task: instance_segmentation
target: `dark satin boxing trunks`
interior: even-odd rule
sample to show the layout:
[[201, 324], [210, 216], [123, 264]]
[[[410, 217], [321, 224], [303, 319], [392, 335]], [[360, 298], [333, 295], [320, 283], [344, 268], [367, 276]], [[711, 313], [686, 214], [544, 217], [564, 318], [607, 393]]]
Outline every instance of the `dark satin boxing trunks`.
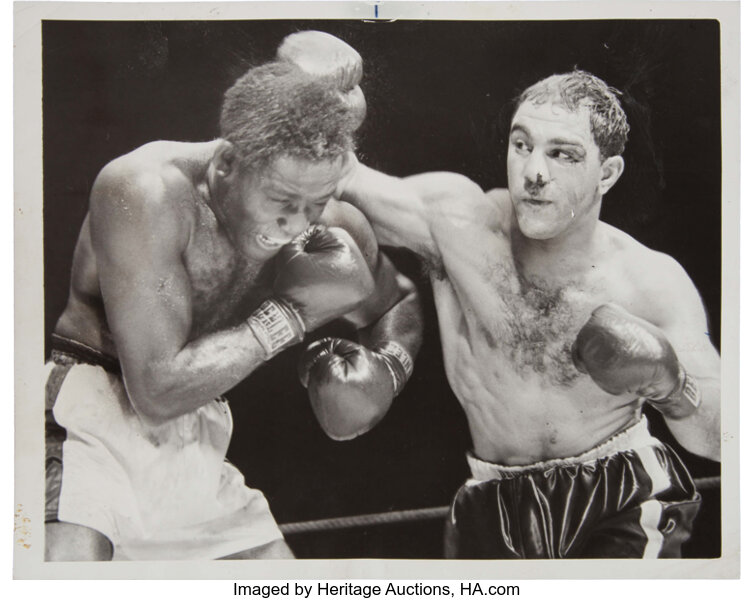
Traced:
[[645, 419], [641, 421], [593, 450], [574, 458], [553, 460], [522, 467], [508, 467], [489, 463], [468, 455], [472, 476], [457, 493], [446, 526], [446, 557], [478, 559], [507, 558], [680, 558], [681, 545], [690, 535], [692, 524], [700, 505], [700, 497], [688, 472], [674, 451], [651, 436]]

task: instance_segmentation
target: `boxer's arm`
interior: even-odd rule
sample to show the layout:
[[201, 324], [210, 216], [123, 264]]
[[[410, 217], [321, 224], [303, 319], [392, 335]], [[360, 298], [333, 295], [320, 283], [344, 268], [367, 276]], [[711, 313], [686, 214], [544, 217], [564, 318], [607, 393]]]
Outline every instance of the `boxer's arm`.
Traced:
[[374, 231], [363, 214], [352, 206], [336, 201], [330, 203], [321, 218], [327, 225], [344, 228], [355, 241], [365, 258], [375, 280], [375, 291], [358, 308], [343, 317], [359, 330], [359, 339], [362, 344], [372, 348], [390, 341], [399, 342], [414, 359], [422, 342], [423, 323], [421, 306], [415, 285], [406, 277], [399, 273], [387, 256], [380, 251]]
[[358, 328], [358, 344], [347, 340], [327, 338], [311, 344], [302, 356], [299, 371], [302, 383], [307, 389], [314, 413], [323, 429], [332, 438], [338, 440], [351, 439], [368, 431], [381, 421], [410, 376], [421, 342], [423, 328], [421, 307], [414, 284], [398, 272], [387, 257], [380, 252], [373, 231], [363, 215], [352, 206], [338, 202], [331, 202], [323, 215], [323, 222], [348, 230], [366, 258], [376, 283], [374, 292], [354, 311], [343, 317]]
[[372, 227], [380, 245], [394, 246], [407, 248], [434, 263], [441, 255], [441, 249], [438, 245], [436, 230], [459, 217], [464, 220], [475, 207], [475, 201], [484, 198], [484, 193], [478, 186], [462, 175], [444, 172], [426, 173], [403, 178], [393, 177], [370, 168], [358, 162], [352, 154], [350, 168], [339, 186], [338, 198], [355, 206], [366, 216]]
[[701, 398], [701, 403], [698, 409], [686, 417], [676, 419], [664, 414], [665, 421], [678, 442], [691, 452], [716, 461], [720, 461], [720, 357], [709, 337], [707, 316], [701, 298], [693, 283], [682, 267], [674, 260], [666, 255], [655, 254], [658, 269], [654, 271], [646, 306], [651, 306], [647, 318], [658, 326], [665, 334], [673, 347], [682, 366], [696, 380]]
[[157, 422], [192, 411], [233, 387], [264, 361], [262, 348], [246, 324], [189, 340], [192, 323], [192, 296], [189, 279], [181, 257], [188, 240], [190, 226], [185, 215], [169, 200], [161, 177], [119, 173], [111, 164], [98, 178], [93, 188], [90, 206], [92, 239], [97, 259], [101, 290], [110, 329], [115, 339], [127, 389], [136, 411]]

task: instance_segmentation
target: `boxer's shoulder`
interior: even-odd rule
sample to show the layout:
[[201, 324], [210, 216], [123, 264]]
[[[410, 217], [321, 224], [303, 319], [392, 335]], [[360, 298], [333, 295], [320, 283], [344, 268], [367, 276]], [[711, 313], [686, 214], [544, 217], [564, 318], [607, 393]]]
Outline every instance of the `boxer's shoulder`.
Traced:
[[601, 223], [606, 241], [605, 247], [606, 261], [615, 280], [621, 282], [620, 303], [627, 307], [631, 305], [633, 313], [655, 323], [665, 312], [677, 310], [680, 304], [695, 296], [695, 288], [689, 276], [678, 261], [666, 253], [649, 248], [628, 234], [614, 227]]
[[165, 244], [183, 248], [188, 241], [195, 217], [198, 193], [191, 177], [177, 161], [175, 154], [166, 151], [165, 143], [157, 142], [139, 148], [108, 163], [99, 173], [92, 187], [89, 205], [93, 240], [96, 248], [104, 244], [109, 245], [108, 238], [116, 234], [117, 240], [124, 241], [128, 238], [140, 239], [150, 231], [157, 232]]
[[188, 181], [188, 174], [182, 166], [188, 164], [190, 157], [189, 144], [164, 141], [156, 141], [147, 143], [115, 158], [105, 165], [98, 176], [98, 180], [103, 180], [109, 183], [132, 184], [142, 181], [181, 173]]
[[513, 207], [510, 195], [509, 190], [504, 188], [493, 188], [486, 193], [487, 197], [492, 204], [490, 213], [495, 222], [504, 232], [509, 233], [513, 212]]
[[117, 204], [121, 209], [145, 208], [162, 209], [178, 208], [182, 202], [196, 196], [195, 178], [190, 165], [194, 162], [188, 152], [180, 153], [179, 148], [189, 146], [181, 143], [157, 141], [146, 144], [111, 161], [102, 168], [93, 185], [91, 198], [92, 202]]
[[625, 275], [630, 275], [638, 282], [644, 282], [649, 285], [657, 284], [670, 279], [671, 284], [679, 277], [685, 276], [685, 272], [679, 263], [671, 256], [663, 252], [652, 249], [637, 240], [626, 232], [603, 222], [599, 222], [602, 244], [602, 250], [613, 267], [618, 268]]

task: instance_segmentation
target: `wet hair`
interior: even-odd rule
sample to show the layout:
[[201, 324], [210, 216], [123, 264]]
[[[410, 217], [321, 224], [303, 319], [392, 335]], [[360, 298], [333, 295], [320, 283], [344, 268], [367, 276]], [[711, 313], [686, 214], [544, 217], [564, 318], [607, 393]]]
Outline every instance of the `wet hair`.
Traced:
[[588, 107], [592, 135], [603, 160], [608, 157], [622, 154], [628, 137], [629, 127], [625, 113], [618, 98], [622, 92], [607, 85], [604, 81], [588, 72], [580, 70], [575, 70], [569, 73], [553, 75], [537, 82], [520, 94], [516, 100], [516, 111], [525, 101], [541, 104], [547, 102], [557, 102], [571, 111], [576, 111], [583, 106]]
[[241, 164], [246, 167], [263, 167], [276, 158], [286, 155], [309, 160], [331, 160], [354, 149], [354, 132], [357, 126], [347, 105], [328, 80], [307, 74], [291, 63], [278, 61], [251, 68], [225, 92], [220, 121], [221, 136], [235, 146]]

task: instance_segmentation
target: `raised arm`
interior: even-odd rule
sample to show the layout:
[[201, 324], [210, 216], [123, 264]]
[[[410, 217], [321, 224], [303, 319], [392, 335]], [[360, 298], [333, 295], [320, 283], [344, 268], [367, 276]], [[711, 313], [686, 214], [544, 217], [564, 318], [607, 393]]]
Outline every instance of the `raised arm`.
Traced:
[[350, 233], [366, 258], [376, 283], [374, 293], [345, 318], [358, 328], [358, 343], [351, 340], [327, 338], [313, 343], [302, 356], [300, 372], [302, 383], [307, 386], [314, 411], [325, 432], [334, 439], [350, 439], [370, 429], [381, 420], [411, 375], [414, 360], [421, 344], [423, 327], [422, 313], [416, 289], [412, 282], [397, 271], [387, 256], [380, 251], [374, 234], [363, 214], [348, 204], [331, 202], [322, 219], [330, 225], [341, 227]]
[[483, 195], [478, 186], [462, 175], [448, 172], [432, 172], [401, 178], [390, 176], [359, 163], [355, 156], [351, 155], [348, 174], [341, 182], [338, 193], [340, 199], [355, 206], [366, 216], [373, 229], [379, 244], [407, 248], [426, 259], [434, 261], [440, 256], [435, 230], [436, 226], [449, 218], [448, 205], [466, 197]]

